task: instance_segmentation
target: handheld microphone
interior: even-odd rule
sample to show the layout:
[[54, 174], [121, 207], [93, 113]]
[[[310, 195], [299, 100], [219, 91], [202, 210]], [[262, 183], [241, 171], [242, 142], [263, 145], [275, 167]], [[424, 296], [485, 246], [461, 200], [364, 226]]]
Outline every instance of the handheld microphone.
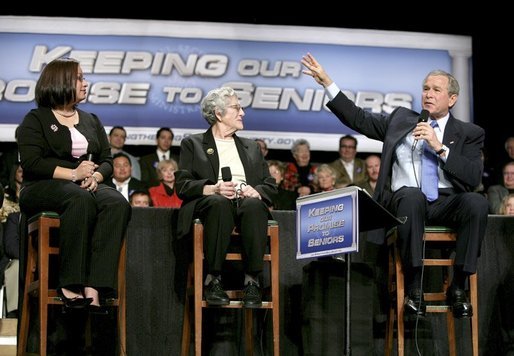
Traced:
[[92, 161], [93, 159], [93, 154], [91, 153], [87, 153], [87, 159], [88, 161]]
[[224, 182], [228, 182], [232, 180], [232, 176], [230, 167], [228, 166], [221, 168], [222, 179]]
[[[430, 114], [428, 110], [423, 109], [420, 114], [420, 115], [418, 119], [418, 123], [421, 122], [427, 122], [428, 120], [429, 114]], [[413, 145], [412, 146], [411, 151], [413, 151], [415, 150], [417, 145], [418, 139], [414, 139]]]

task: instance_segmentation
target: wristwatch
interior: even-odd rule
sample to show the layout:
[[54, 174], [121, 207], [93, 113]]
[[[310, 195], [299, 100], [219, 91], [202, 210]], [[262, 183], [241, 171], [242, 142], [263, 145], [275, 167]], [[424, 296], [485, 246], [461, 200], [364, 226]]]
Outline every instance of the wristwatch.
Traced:
[[447, 152], [448, 149], [447, 148], [445, 145], [443, 145], [440, 150], [436, 151], [436, 154], [439, 155], [443, 154], [443, 153]]

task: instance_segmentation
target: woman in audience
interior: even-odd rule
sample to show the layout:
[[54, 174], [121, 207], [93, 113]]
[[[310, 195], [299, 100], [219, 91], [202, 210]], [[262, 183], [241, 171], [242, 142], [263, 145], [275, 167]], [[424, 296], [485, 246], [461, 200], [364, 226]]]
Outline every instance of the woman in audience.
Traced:
[[511, 193], [503, 198], [499, 212], [500, 215], [509, 215], [514, 216], [514, 193]]
[[296, 192], [299, 197], [308, 195], [316, 191], [313, 180], [315, 175], [316, 166], [311, 164], [310, 159], [311, 159], [310, 152], [310, 145], [308, 141], [304, 139], [299, 139], [293, 143], [291, 150], [292, 154], [295, 161], [287, 164], [284, 176], [284, 188], [288, 190]]
[[296, 203], [297, 193], [289, 190], [284, 189], [284, 180], [285, 166], [282, 161], [274, 160], [268, 160], [268, 165], [269, 171], [272, 177], [274, 177], [278, 188], [278, 192], [276, 197], [273, 202], [273, 206], [271, 208], [275, 210], [296, 210]]
[[317, 187], [319, 192], [331, 191], [335, 189], [336, 178], [336, 174], [333, 168], [328, 164], [322, 164], [317, 167], [314, 182]]
[[154, 207], [163, 207], [180, 208], [182, 201], [177, 195], [175, 188], [174, 190], [175, 178], [175, 173], [178, 168], [177, 162], [173, 159], [166, 160], [163, 160], [158, 163], [156, 168], [160, 183], [159, 185], [149, 188], [150, 196]]

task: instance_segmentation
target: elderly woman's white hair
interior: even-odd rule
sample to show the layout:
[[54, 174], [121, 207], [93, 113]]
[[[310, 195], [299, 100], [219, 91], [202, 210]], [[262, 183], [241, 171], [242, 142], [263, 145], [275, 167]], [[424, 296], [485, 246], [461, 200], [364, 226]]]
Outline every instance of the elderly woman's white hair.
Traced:
[[216, 112], [223, 116], [225, 114], [228, 98], [232, 97], [237, 96], [236, 92], [230, 87], [220, 87], [222, 88], [217, 88], [210, 91], [207, 94], [202, 100], [201, 105], [202, 115], [211, 126], [217, 122]]

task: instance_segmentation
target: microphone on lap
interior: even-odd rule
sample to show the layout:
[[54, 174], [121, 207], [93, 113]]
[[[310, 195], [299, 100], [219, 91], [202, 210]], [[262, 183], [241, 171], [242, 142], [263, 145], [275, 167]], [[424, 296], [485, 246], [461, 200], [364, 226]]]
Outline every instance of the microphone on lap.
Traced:
[[[421, 122], [427, 122], [429, 117], [429, 111], [424, 109], [425, 110], [422, 110], [418, 119], [418, 123]], [[414, 139], [413, 145], [412, 146], [411, 151], [414, 151], [416, 148], [418, 141], [418, 139]]]
[[224, 182], [228, 182], [232, 180], [232, 176], [230, 167], [228, 166], [221, 168], [222, 179]]

